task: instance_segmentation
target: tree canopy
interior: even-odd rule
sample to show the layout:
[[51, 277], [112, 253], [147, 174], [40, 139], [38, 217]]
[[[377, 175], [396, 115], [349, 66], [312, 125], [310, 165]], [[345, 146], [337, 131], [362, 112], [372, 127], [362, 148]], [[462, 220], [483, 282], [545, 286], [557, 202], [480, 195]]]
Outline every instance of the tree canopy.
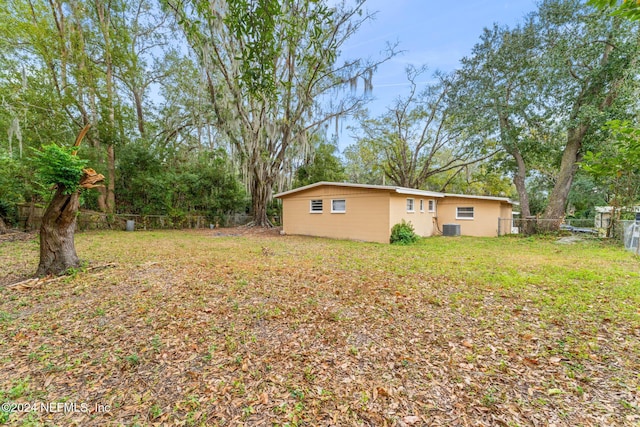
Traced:
[[[451, 74], [433, 71], [428, 86], [422, 83], [429, 63], [409, 66], [406, 87], [381, 115], [367, 113], [377, 67], [397, 53], [395, 45], [382, 45], [379, 58], [347, 57], [346, 43], [373, 17], [364, 0], [333, 2], [326, 0], [132, 0], [7, 0], [0, 12], [0, 136], [0, 212], [3, 222], [16, 223], [17, 203], [42, 203], [52, 199], [51, 176], [29, 174], [39, 160], [33, 153], [65, 154], [50, 143], [71, 140], [85, 125], [91, 125], [82, 157], [106, 177], [104, 187], [80, 199], [85, 208], [106, 212], [181, 215], [194, 212], [222, 222], [233, 212], [251, 212], [255, 225], [270, 226], [268, 210], [273, 193], [320, 180], [350, 181], [482, 194], [518, 195], [523, 216], [540, 214], [558, 223], [568, 211], [593, 212], [592, 205], [621, 192], [611, 189], [619, 174], [604, 159], [630, 161], [632, 144], [620, 142], [637, 127], [638, 2], [615, 0], [544, 0], [516, 26], [493, 25], [483, 30], [471, 52]], [[328, 130], [350, 115], [358, 119], [350, 131], [354, 143], [345, 147], [344, 135]], [[56, 172], [77, 169], [73, 159], [60, 159]], [[604, 124], [617, 119], [628, 132]], [[629, 186], [640, 186], [632, 173]], [[596, 189], [581, 197], [588, 185]]]

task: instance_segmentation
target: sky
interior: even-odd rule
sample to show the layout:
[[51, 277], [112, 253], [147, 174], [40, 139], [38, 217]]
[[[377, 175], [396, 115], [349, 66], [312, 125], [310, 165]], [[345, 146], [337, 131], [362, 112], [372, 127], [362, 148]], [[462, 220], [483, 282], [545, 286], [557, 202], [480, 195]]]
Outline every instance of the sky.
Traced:
[[[369, 57], [374, 58], [379, 57], [387, 42], [394, 43], [399, 42], [398, 49], [404, 52], [381, 65], [373, 78], [373, 99], [367, 107], [373, 117], [383, 113], [396, 97], [408, 94], [405, 68], [409, 65], [421, 66], [426, 65], [429, 69], [420, 81], [428, 81], [436, 70], [450, 72], [458, 67], [460, 59], [470, 54], [485, 27], [491, 27], [495, 23], [511, 27], [523, 22], [526, 14], [535, 10], [537, 0], [457, 0], [453, 1], [433, 0], [367, 0], [366, 9], [372, 12], [376, 12], [375, 19], [366, 24], [343, 46], [342, 53], [345, 58]], [[353, 142], [346, 127], [353, 124], [348, 122], [343, 124], [339, 139], [339, 146], [341, 150]]]

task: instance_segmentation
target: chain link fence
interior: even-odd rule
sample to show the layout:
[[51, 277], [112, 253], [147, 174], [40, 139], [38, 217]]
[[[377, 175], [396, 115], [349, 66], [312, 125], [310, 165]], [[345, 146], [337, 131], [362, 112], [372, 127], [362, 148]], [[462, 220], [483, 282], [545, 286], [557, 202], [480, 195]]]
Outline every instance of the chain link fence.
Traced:
[[127, 221], [134, 221], [135, 228], [141, 230], [174, 229], [191, 229], [208, 228], [209, 225], [204, 216], [198, 215], [186, 215], [177, 217], [173, 217], [165, 215], [146, 215], [124, 214], [109, 214], [94, 212], [79, 212], [77, 222], [77, 230], [83, 231], [101, 229], [109, 229], [124, 230], [126, 226]]
[[[109, 229], [118, 230], [125, 230], [127, 221], [134, 221], [135, 229], [142, 230], [173, 229], [196, 229], [226, 226], [237, 226], [244, 225], [250, 222], [252, 217], [245, 213], [232, 213], [225, 218], [224, 223], [211, 223], [204, 215], [190, 214], [177, 216], [161, 215], [119, 214], [110, 214], [93, 211], [82, 211], [78, 212], [76, 229], [80, 231]], [[28, 203], [18, 204], [18, 227], [26, 231], [36, 231], [40, 229], [42, 217], [44, 213], [44, 206]]]
[[626, 249], [636, 254], [636, 255], [640, 255], [640, 223], [636, 221], [630, 220], [622, 220], [618, 222], [618, 233], [624, 243]]
[[[205, 217], [200, 215], [186, 215], [178, 217], [174, 217], [163, 215], [108, 214], [90, 211], [79, 211], [77, 218], [76, 229], [79, 231], [111, 229], [116, 230], [125, 230], [127, 221], [134, 221], [136, 229], [144, 230], [165, 229], [186, 229], [209, 228], [210, 226]], [[31, 208], [27, 208], [19, 210], [19, 227], [26, 231], [36, 231], [40, 229], [44, 208], [40, 207]]]
[[562, 223], [562, 219], [547, 219], [537, 218], [498, 218], [498, 235], [501, 236], [511, 234], [518, 234], [528, 236], [536, 234], [540, 234], [557, 229], [558, 225]]
[[555, 225], [560, 223], [560, 230], [581, 234], [596, 236], [603, 238], [609, 237], [623, 243], [630, 241], [633, 247], [638, 247], [636, 241], [632, 235], [631, 227], [635, 222], [632, 220], [620, 220], [609, 223], [611, 229], [603, 228], [596, 228], [594, 219], [569, 219], [564, 221], [560, 219], [524, 218], [498, 218], [498, 235], [502, 236], [510, 234], [517, 234], [527, 236], [544, 233], [556, 229]]

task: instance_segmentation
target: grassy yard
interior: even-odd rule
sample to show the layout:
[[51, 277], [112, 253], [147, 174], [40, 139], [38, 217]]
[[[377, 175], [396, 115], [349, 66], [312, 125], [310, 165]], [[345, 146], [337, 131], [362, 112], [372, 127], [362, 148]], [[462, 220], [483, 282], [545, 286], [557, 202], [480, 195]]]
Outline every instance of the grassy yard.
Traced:
[[[329, 426], [640, 426], [640, 260], [622, 249], [594, 240], [564, 245], [551, 238], [430, 238], [408, 247], [277, 235], [272, 233], [221, 236], [210, 231], [94, 232], [76, 235], [78, 254], [96, 266], [112, 263], [111, 267], [77, 272], [63, 279], [27, 288], [0, 287], [0, 402], [13, 403], [14, 413], [0, 412], [0, 421], [17, 426], [58, 425]], [[36, 271], [38, 244], [33, 240], [0, 243], [0, 283], [7, 284]]]

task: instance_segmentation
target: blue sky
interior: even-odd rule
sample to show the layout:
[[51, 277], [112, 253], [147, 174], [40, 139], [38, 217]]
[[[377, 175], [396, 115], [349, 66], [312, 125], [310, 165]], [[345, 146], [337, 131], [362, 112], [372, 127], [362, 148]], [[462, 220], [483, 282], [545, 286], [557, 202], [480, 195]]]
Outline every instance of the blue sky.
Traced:
[[[410, 64], [417, 66], [427, 65], [429, 69], [423, 80], [427, 80], [436, 69], [446, 72], [454, 70], [458, 65], [461, 58], [470, 54], [472, 48], [478, 41], [483, 29], [497, 23], [501, 25], [513, 26], [523, 22], [523, 17], [536, 9], [537, 0], [457, 0], [453, 1], [431, 0], [367, 0], [366, 9], [370, 11], [377, 11], [376, 18], [363, 26], [357, 34], [345, 44], [342, 52], [345, 57], [377, 57], [387, 42], [399, 42], [399, 49], [405, 51], [379, 67], [373, 79], [373, 100], [368, 107], [373, 116], [383, 113], [396, 97], [407, 93], [405, 67]], [[339, 144], [341, 149], [352, 142], [344, 125]]]

